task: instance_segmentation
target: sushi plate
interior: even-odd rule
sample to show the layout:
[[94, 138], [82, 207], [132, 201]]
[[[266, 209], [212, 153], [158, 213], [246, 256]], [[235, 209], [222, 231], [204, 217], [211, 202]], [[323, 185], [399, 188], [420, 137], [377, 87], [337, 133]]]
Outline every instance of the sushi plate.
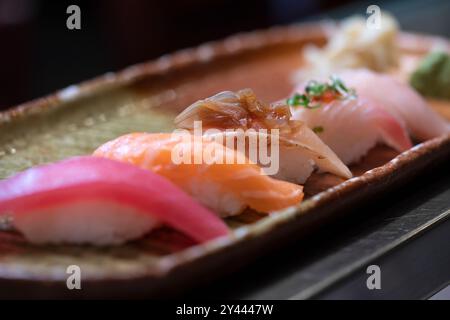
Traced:
[[[356, 177], [346, 181], [328, 174], [314, 174], [305, 185], [306, 200], [296, 207], [268, 217], [251, 211], [226, 220], [227, 224], [236, 231], [228, 237], [197, 246], [182, 235], [168, 229], [158, 229], [141, 240], [116, 247], [62, 246], [36, 246], [28, 244], [21, 235], [10, 231], [0, 231], [0, 297], [106, 298], [111, 297], [161, 297], [177, 295], [192, 287], [207, 283], [238, 270], [262, 255], [300, 239], [352, 212], [363, 203], [383, 196], [450, 157], [450, 136], [444, 136], [419, 144], [401, 154], [384, 146], [377, 146], [358, 164], [350, 168]], [[237, 35], [218, 42], [209, 43], [162, 57], [154, 61], [130, 67], [118, 73], [109, 73], [93, 80], [66, 88], [52, 95], [19, 106], [0, 114], [0, 179], [35, 165], [66, 158], [70, 156], [90, 154], [99, 145], [122, 134], [139, 131], [161, 132], [173, 130], [173, 118], [187, 106], [195, 101], [224, 90], [236, 90], [249, 87], [264, 101], [275, 101], [288, 95], [292, 88], [291, 76], [302, 64], [301, 48], [310, 43], [320, 45], [326, 42], [326, 23], [314, 23], [283, 27]], [[418, 60], [437, 42], [449, 45], [445, 40], [430, 36], [402, 33], [398, 39], [402, 52], [402, 63], [396, 72], [400, 74], [413, 62]], [[72, 265], [80, 267], [82, 278], [82, 290], [68, 290], [67, 282]], [[450, 106], [443, 102], [431, 101], [432, 105], [450, 120]]]

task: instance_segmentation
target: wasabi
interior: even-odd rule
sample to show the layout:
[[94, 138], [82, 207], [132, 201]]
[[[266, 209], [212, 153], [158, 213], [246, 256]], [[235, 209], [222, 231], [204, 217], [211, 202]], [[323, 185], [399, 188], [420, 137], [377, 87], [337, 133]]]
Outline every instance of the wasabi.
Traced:
[[450, 99], [450, 58], [449, 54], [442, 52], [433, 52], [426, 56], [419, 66], [411, 76], [410, 82], [413, 87], [424, 96], [439, 98]]

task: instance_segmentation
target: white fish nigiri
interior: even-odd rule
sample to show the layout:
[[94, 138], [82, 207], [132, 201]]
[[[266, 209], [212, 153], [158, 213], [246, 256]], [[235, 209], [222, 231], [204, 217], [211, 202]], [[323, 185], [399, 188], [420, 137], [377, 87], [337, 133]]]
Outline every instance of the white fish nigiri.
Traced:
[[[329, 172], [344, 178], [351, 178], [352, 174], [333, 151], [303, 122], [292, 120], [289, 108], [285, 103], [268, 105], [258, 101], [252, 90], [246, 89], [237, 92], [225, 91], [203, 100], [198, 101], [190, 106], [176, 117], [175, 124], [179, 128], [194, 130], [195, 121], [201, 121], [204, 128], [208, 129], [212, 128], [222, 130], [224, 136], [238, 136], [244, 134], [248, 137], [252, 128], [261, 143], [269, 131], [279, 129], [279, 170], [274, 176], [279, 179], [302, 184], [306, 181], [316, 167], [325, 172]], [[230, 128], [236, 130], [230, 133]], [[235, 129], [243, 129], [238, 131]]]
[[357, 96], [350, 90], [337, 78], [332, 78], [330, 83], [312, 81], [307, 85], [297, 86], [296, 93], [287, 101], [291, 106], [293, 119], [302, 120], [317, 133], [320, 138], [332, 149], [345, 164], [355, 163], [378, 143], [384, 143], [401, 152], [411, 147], [412, 144], [402, 123], [395, 117], [374, 101]]
[[363, 69], [347, 70], [339, 75], [344, 82], [350, 87], [354, 88], [360, 97], [369, 98], [397, 118], [404, 122], [410, 134], [419, 140], [427, 140], [450, 132], [450, 127], [449, 123], [434, 111], [427, 103], [423, 97], [408, 85], [401, 82], [389, 75], [381, 74]]

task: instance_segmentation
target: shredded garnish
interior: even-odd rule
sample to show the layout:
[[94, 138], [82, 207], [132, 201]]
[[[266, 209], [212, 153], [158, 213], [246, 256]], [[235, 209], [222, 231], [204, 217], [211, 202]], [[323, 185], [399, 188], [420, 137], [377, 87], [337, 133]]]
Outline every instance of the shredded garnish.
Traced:
[[331, 76], [329, 82], [320, 82], [313, 80], [309, 81], [305, 89], [305, 93], [302, 94], [296, 93], [286, 101], [288, 105], [293, 106], [300, 106], [304, 107], [308, 109], [313, 109], [321, 107], [323, 103], [328, 103], [336, 99], [340, 99], [355, 98], [355, 91], [346, 87], [344, 83], [339, 78], [335, 76]]

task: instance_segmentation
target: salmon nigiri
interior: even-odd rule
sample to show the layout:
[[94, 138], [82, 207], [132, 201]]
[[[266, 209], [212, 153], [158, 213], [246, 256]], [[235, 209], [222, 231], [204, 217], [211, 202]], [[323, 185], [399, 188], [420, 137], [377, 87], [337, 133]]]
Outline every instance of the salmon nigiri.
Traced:
[[[236, 215], [248, 207], [260, 212], [267, 213], [299, 204], [303, 197], [302, 187], [291, 183], [276, 180], [263, 174], [259, 166], [249, 161], [243, 154], [210, 140], [201, 137], [197, 141], [193, 135], [188, 135], [188, 142], [181, 135], [168, 134], [134, 133], [119, 137], [101, 146], [94, 152], [94, 156], [103, 157], [133, 164], [152, 171], [168, 179], [209, 208], [216, 212], [222, 217]], [[187, 161], [182, 162], [174, 159], [174, 155], [180, 155], [184, 158], [187, 154]], [[211, 155], [212, 159], [205, 159], [206, 154]]]
[[[285, 104], [266, 104], [258, 100], [251, 89], [245, 89], [237, 92], [225, 91], [204, 100], [197, 101], [186, 109], [175, 118], [176, 127], [195, 131], [195, 124], [201, 121], [202, 126], [207, 129], [220, 129], [225, 137], [243, 135], [257, 135], [260, 141], [268, 141], [268, 139], [263, 140], [267, 132], [270, 136], [275, 129], [279, 132], [279, 170], [273, 175], [276, 178], [302, 184], [306, 181], [316, 167], [324, 172], [329, 172], [344, 178], [352, 178], [352, 173], [336, 155], [304, 122], [291, 119], [290, 107]], [[229, 129], [236, 130], [233, 132]]]
[[450, 132], [450, 124], [430, 107], [423, 97], [407, 84], [401, 82], [389, 75], [378, 73], [363, 69], [343, 71], [339, 76], [346, 84], [354, 88], [360, 97], [368, 98], [376, 103], [385, 110], [404, 123], [409, 133], [417, 139], [422, 141], [436, 137]]
[[228, 234], [227, 226], [214, 214], [202, 206], [166, 179], [153, 173], [125, 163], [94, 157], [78, 157], [52, 164], [34, 167], [0, 182], [0, 215], [8, 215], [12, 220], [13, 227], [22, 233], [31, 243], [64, 243], [105, 245], [118, 244], [141, 237], [151, 230], [164, 224], [182, 232], [198, 242], [202, 242]]
[[411, 148], [412, 144], [403, 122], [383, 108], [380, 104], [370, 99], [359, 96], [359, 92], [348, 88], [339, 78], [333, 77], [329, 82], [310, 81], [306, 86], [302, 85], [296, 88], [295, 93], [286, 101], [291, 107], [293, 118], [303, 121], [316, 132], [321, 139], [330, 147], [346, 165], [356, 162], [378, 143], [383, 143], [401, 152]]

